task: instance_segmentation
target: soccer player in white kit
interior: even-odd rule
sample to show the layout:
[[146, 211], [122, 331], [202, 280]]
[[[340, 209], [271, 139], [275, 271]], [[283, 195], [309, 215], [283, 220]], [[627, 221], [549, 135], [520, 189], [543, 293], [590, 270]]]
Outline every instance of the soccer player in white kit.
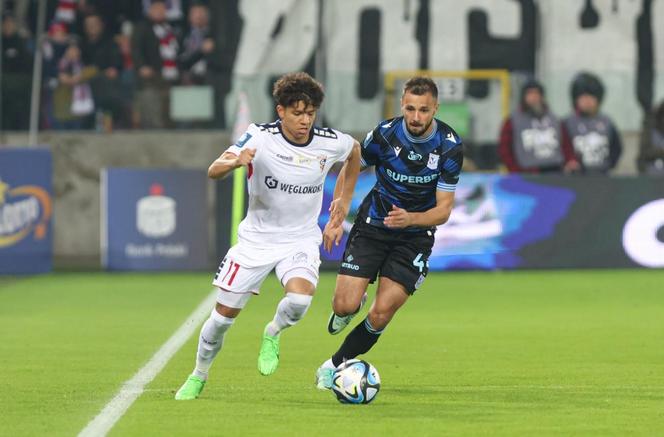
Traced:
[[347, 214], [360, 166], [359, 143], [344, 133], [328, 128], [316, 128], [313, 124], [324, 95], [321, 85], [307, 74], [302, 72], [283, 75], [275, 84], [273, 91], [279, 120], [274, 123], [250, 125], [246, 133], [210, 165], [207, 176], [214, 179], [223, 178], [242, 165], [248, 167], [248, 212], [238, 229], [238, 244], [230, 248], [220, 265], [212, 283], [219, 289], [216, 306], [200, 331], [195, 369], [175, 395], [176, 400], [196, 399], [204, 388], [212, 361], [222, 347], [225, 334], [252, 295], [258, 295], [262, 282], [273, 269], [284, 287], [285, 295], [278, 305], [274, 317], [265, 327], [258, 359], [258, 369], [262, 375], [270, 375], [276, 371], [279, 361], [279, 343], [281, 331], [297, 323], [305, 314], [311, 302], [318, 281], [320, 260], [319, 247], [322, 241], [322, 234], [317, 222], [322, 203], [324, 179], [335, 162], [343, 162], [343, 186], [334, 191], [342, 194], [333, 201], [329, 221], [340, 225]]

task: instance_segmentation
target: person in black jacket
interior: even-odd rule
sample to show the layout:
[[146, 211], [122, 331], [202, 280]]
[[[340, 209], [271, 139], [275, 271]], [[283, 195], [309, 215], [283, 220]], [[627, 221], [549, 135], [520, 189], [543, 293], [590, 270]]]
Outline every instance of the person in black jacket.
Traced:
[[664, 100], [653, 111], [645, 116], [640, 141], [640, 149], [637, 161], [638, 168], [641, 173], [651, 175], [664, 176]]
[[170, 86], [179, 80], [180, 74], [177, 65], [178, 42], [176, 32], [166, 20], [166, 6], [163, 0], [153, 0], [148, 11], [148, 20], [142, 22], [137, 25], [132, 36], [132, 56], [138, 79], [138, 90], [135, 103], [140, 119], [140, 125], [145, 128], [163, 128], [170, 124], [168, 116], [168, 103]]
[[123, 106], [121, 87], [119, 76], [122, 69], [122, 59], [119, 48], [112, 38], [105, 33], [105, 25], [100, 14], [90, 14], [84, 18], [84, 28], [85, 34], [81, 44], [82, 60], [85, 65], [97, 67], [98, 74], [90, 82], [95, 102], [99, 110], [110, 113], [116, 121], [121, 117]]
[[215, 44], [209, 22], [209, 11], [206, 5], [200, 4], [193, 4], [188, 13], [189, 29], [180, 43], [180, 51], [178, 57], [178, 62], [180, 70], [182, 74], [182, 83], [186, 85], [191, 85], [210, 84], [209, 77], [220, 69], [219, 62], [221, 57]]
[[0, 121], [0, 130], [26, 130], [29, 126], [29, 120], [32, 67], [32, 56], [28, 48], [28, 41], [19, 35], [15, 18], [9, 13], [5, 13], [2, 18], [2, 87], [1, 91], [2, 117]]

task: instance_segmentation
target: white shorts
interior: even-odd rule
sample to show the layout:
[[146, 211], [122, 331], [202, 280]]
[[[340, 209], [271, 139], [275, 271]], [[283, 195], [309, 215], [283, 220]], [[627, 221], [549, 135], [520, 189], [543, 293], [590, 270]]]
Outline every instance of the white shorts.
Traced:
[[213, 285], [227, 291], [234, 293], [248, 293], [259, 294], [261, 285], [270, 272], [274, 269], [277, 277], [284, 286], [293, 277], [304, 278], [316, 286], [319, 278], [320, 255], [318, 243], [311, 241], [303, 241], [297, 245], [282, 247], [274, 249], [261, 249], [240, 243], [232, 247], [221, 262], [213, 281]]

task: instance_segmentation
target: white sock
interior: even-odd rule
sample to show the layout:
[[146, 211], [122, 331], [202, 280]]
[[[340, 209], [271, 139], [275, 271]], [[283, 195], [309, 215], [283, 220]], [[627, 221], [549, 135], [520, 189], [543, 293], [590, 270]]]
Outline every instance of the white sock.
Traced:
[[295, 293], [286, 293], [285, 297], [279, 302], [274, 318], [267, 326], [267, 334], [271, 336], [279, 335], [282, 330], [292, 326], [304, 316], [310, 306], [313, 296]]
[[225, 333], [232, 325], [235, 319], [226, 317], [221, 315], [214, 308], [212, 313], [201, 329], [199, 340], [196, 362], [196, 366], [194, 370], [193, 375], [201, 378], [206, 379], [213, 360], [222, 347]]

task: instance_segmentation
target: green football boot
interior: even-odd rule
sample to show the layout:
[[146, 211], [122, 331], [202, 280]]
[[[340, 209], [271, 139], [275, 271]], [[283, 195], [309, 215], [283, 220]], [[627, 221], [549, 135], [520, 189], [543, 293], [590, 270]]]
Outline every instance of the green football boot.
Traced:
[[280, 336], [271, 336], [267, 334], [267, 326], [263, 336], [258, 358], [258, 369], [261, 374], [267, 376], [271, 375], [277, 370], [279, 362], [279, 346]]
[[204, 387], [207, 381], [194, 375], [190, 375], [175, 395], [175, 400], [192, 400], [198, 398]]

